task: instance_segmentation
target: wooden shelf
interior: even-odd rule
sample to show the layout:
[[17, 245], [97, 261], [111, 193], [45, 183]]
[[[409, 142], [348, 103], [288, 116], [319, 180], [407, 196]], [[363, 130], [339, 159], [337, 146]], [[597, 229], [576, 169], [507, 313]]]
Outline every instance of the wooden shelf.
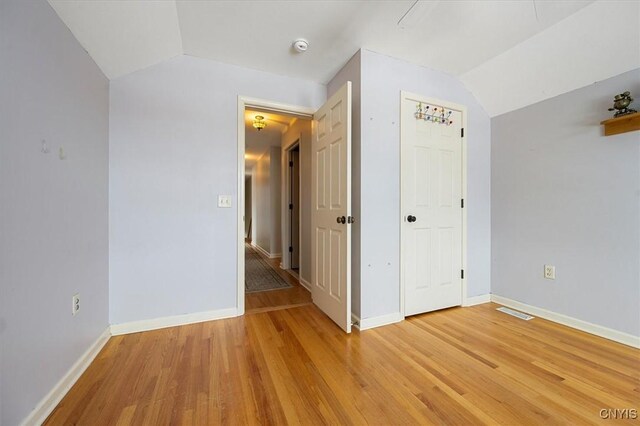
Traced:
[[606, 120], [601, 122], [602, 125], [604, 125], [604, 132], [605, 136], [608, 136], [623, 133], [640, 130], [640, 111], [635, 113], [623, 116]]

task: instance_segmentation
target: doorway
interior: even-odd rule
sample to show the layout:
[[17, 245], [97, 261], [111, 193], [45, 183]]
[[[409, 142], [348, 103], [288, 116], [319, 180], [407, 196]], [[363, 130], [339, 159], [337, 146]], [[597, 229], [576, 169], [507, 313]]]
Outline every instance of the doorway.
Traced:
[[299, 275], [300, 263], [300, 236], [301, 218], [300, 193], [301, 189], [300, 156], [300, 146], [298, 140], [293, 148], [288, 151], [288, 155], [289, 177], [288, 182], [289, 206], [289, 246], [290, 268], [295, 274]]
[[310, 253], [302, 248], [310, 242], [309, 220], [303, 220], [309, 213], [309, 207], [302, 204], [301, 188], [309, 185], [310, 171], [307, 166], [310, 151], [311, 133], [311, 120], [291, 115], [281, 111], [274, 112], [264, 108], [246, 107], [244, 112], [245, 136], [244, 170], [245, 174], [244, 223], [246, 234], [244, 250], [244, 298], [247, 313], [261, 312], [312, 303], [310, 290], [303, 283], [310, 279], [309, 257]]
[[412, 315], [462, 305], [466, 294], [466, 281], [464, 275], [466, 260], [466, 211], [463, 206], [466, 195], [466, 139], [464, 133], [467, 108], [452, 103], [402, 92], [401, 99], [401, 210], [402, 214], [401, 235], [401, 307], [404, 316]]
[[[351, 225], [354, 219], [351, 215], [351, 179], [352, 83], [348, 80], [318, 109], [304, 108], [238, 96], [238, 205], [237, 288], [237, 313], [242, 316], [246, 311], [245, 291], [244, 220], [244, 178], [247, 155], [245, 148], [245, 135], [248, 128], [246, 112], [247, 108], [260, 112], [285, 114], [299, 121], [305, 119], [312, 123], [310, 127], [307, 162], [310, 166], [305, 168], [304, 140], [300, 139], [301, 188], [300, 195], [301, 216], [300, 255], [300, 283], [304, 282], [306, 270], [313, 303], [348, 334], [351, 330]], [[305, 249], [305, 231], [310, 237], [310, 250]], [[309, 210], [309, 226], [305, 226], [305, 205]], [[283, 256], [282, 260], [284, 269], [291, 260], [289, 256]], [[253, 232], [257, 235], [257, 217], [253, 215]], [[307, 187], [304, 178], [305, 169], [310, 176]], [[252, 184], [252, 191], [256, 191], [255, 180]], [[307, 258], [309, 267], [304, 266]], [[283, 214], [286, 220], [289, 215]]]

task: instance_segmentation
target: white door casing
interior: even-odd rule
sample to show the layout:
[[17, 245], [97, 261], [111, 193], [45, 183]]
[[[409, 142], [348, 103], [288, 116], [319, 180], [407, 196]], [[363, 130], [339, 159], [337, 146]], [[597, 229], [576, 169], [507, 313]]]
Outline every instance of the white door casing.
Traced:
[[238, 96], [237, 109], [237, 185], [238, 192], [237, 205], [237, 242], [236, 251], [237, 257], [236, 272], [237, 276], [236, 287], [236, 312], [238, 316], [244, 315], [245, 311], [245, 264], [244, 253], [245, 249], [244, 228], [245, 189], [244, 185], [245, 173], [245, 119], [244, 117], [246, 108], [257, 108], [276, 113], [281, 113], [294, 116], [305, 119], [311, 119], [315, 111], [314, 108], [286, 104], [260, 99], [242, 96]]
[[[461, 305], [463, 300], [463, 280], [461, 274], [465, 260], [464, 249], [464, 217], [461, 202], [464, 197], [463, 137], [461, 133], [466, 113], [465, 108], [441, 101], [423, 98], [403, 92], [401, 99], [401, 170], [402, 256], [402, 286], [404, 290], [403, 308], [405, 316]], [[450, 119], [454, 123], [447, 125], [415, 118], [415, 112], [419, 101], [425, 106], [445, 108], [446, 112], [451, 111]], [[415, 221], [408, 221], [409, 216], [415, 217]]]
[[312, 295], [314, 303], [347, 333], [351, 333], [351, 226], [348, 220], [351, 210], [351, 82], [347, 82], [313, 116], [311, 152], [312, 156], [312, 198], [311, 224], [312, 228], [311, 244], [312, 250]]

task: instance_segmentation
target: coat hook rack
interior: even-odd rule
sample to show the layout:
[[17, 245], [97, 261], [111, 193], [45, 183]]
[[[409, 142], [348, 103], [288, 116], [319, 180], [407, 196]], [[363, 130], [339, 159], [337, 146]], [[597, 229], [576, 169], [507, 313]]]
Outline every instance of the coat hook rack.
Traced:
[[451, 110], [447, 111], [444, 107], [425, 104], [424, 107], [421, 101], [418, 105], [417, 104], [415, 115], [416, 119], [421, 120], [427, 121], [444, 125], [449, 126], [453, 124], [453, 120], [450, 119], [452, 112]]

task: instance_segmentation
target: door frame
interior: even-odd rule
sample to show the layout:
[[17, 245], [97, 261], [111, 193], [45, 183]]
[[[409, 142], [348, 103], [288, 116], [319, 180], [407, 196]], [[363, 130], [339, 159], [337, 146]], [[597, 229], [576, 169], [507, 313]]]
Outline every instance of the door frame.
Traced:
[[[283, 154], [287, 154], [282, 156], [283, 161], [282, 168], [283, 171], [282, 176], [283, 180], [282, 185], [283, 194], [286, 194], [286, 200], [283, 196], [282, 203], [282, 211], [285, 212], [281, 217], [282, 223], [282, 229], [283, 253], [281, 265], [282, 269], [287, 270], [291, 269], [291, 256], [285, 256], [285, 242], [291, 243], [291, 214], [288, 207], [290, 202], [291, 186], [291, 169], [288, 162], [291, 161], [291, 153], [293, 149], [300, 146], [302, 136], [301, 132], [292, 142], [285, 146], [282, 146]], [[301, 200], [301, 179], [302, 175], [300, 172], [298, 177], [299, 183], [299, 194], [298, 199]], [[299, 241], [298, 251], [300, 259], [302, 259], [302, 246]], [[301, 217], [299, 217], [299, 237], [302, 233], [302, 224]], [[301, 210], [299, 207], [299, 216], [301, 216]], [[288, 244], [286, 253], [288, 253]]]
[[[420, 95], [405, 91], [401, 91], [400, 94], [400, 311], [402, 318], [405, 318], [405, 284], [404, 261], [404, 242], [403, 219], [404, 205], [402, 193], [404, 184], [404, 180], [402, 172], [402, 138], [403, 134], [402, 123], [402, 119], [404, 111], [404, 101], [407, 100], [433, 104], [446, 107], [448, 109], [460, 112], [462, 116], [462, 128], [465, 129], [462, 139], [461, 165], [462, 169], [462, 183], [461, 196], [467, 202], [467, 139], [468, 135], [467, 122], [467, 107], [463, 105], [457, 104], [439, 99]], [[463, 270], [467, 271], [467, 207], [462, 208], [462, 226], [461, 230], [462, 238], [462, 242], [461, 265]], [[462, 279], [461, 302], [461, 306], [464, 306], [467, 298], [467, 275]]]
[[236, 304], [238, 317], [244, 315], [245, 311], [245, 288], [244, 271], [245, 267], [244, 240], [244, 224], [245, 194], [244, 180], [245, 178], [245, 121], [244, 117], [246, 108], [260, 109], [267, 112], [282, 113], [302, 118], [313, 119], [313, 115], [316, 110], [310, 107], [291, 105], [262, 99], [243, 96], [238, 96], [237, 113], [238, 120], [237, 137], [237, 163], [238, 167], [237, 178], [237, 274], [237, 300]]

